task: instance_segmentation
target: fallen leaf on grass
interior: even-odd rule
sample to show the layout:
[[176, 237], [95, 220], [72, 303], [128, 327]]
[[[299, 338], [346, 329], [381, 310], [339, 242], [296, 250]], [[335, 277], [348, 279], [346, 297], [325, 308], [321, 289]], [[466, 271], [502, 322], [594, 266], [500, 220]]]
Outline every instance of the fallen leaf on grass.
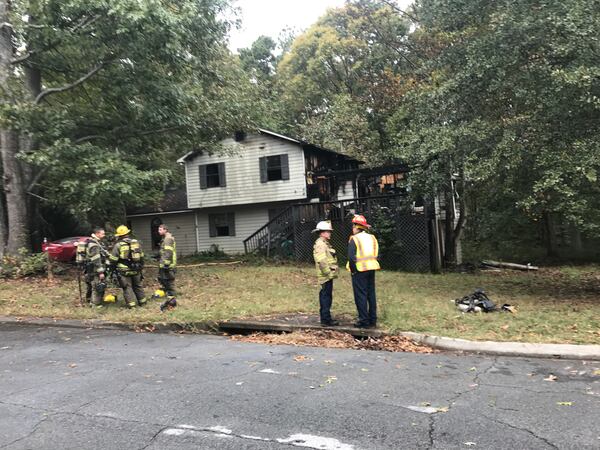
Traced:
[[509, 324], [506, 324], [500, 327], [500, 328], [505, 331], [508, 330], [509, 326]]
[[548, 381], [553, 382], [557, 380], [558, 378], [558, 377], [552, 374], [551, 373], [548, 377], [543, 379], [544, 381]]

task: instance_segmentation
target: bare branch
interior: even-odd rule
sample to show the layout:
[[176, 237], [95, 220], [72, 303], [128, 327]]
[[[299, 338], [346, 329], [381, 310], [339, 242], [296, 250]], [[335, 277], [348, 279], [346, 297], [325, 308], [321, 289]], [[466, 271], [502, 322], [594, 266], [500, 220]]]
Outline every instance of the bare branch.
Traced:
[[45, 97], [52, 94], [64, 92], [74, 88], [78, 86], [83, 83], [95, 74], [104, 67], [108, 63], [104, 61], [97, 65], [86, 74], [72, 83], [65, 85], [61, 87], [53, 88], [49, 88], [42, 91], [36, 98], [34, 102], [35, 104], [39, 104]]
[[35, 176], [32, 180], [27, 188], [27, 191], [32, 191], [38, 183], [42, 176], [48, 171], [48, 167], [47, 166], [39, 170]]

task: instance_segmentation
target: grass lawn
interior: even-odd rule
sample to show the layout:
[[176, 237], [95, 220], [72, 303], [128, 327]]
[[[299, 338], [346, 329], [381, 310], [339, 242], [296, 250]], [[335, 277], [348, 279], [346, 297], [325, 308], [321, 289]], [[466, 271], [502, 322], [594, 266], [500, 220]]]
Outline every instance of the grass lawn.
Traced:
[[[380, 271], [377, 278], [380, 325], [388, 330], [414, 331], [467, 339], [600, 344], [600, 266], [548, 268], [535, 273], [526, 273], [509, 271], [490, 273], [430, 275]], [[179, 305], [175, 310], [161, 314], [156, 303], [142, 309], [128, 310], [113, 305], [101, 310], [78, 307], [78, 287], [73, 273], [56, 277], [56, 281], [50, 285], [43, 277], [18, 280], [0, 280], [0, 315], [39, 316], [62, 318], [92, 318], [128, 322], [185, 322], [248, 317], [280, 313], [318, 311], [318, 289], [313, 267], [303, 266], [263, 266], [241, 265], [212, 267], [180, 268], [178, 273]], [[451, 300], [469, 293], [478, 287], [484, 288], [496, 304], [509, 303], [518, 306], [518, 313], [464, 314], [457, 311]], [[349, 273], [343, 273], [334, 286], [334, 314], [355, 314]], [[148, 295], [156, 288], [156, 269], [147, 269], [145, 282]]]

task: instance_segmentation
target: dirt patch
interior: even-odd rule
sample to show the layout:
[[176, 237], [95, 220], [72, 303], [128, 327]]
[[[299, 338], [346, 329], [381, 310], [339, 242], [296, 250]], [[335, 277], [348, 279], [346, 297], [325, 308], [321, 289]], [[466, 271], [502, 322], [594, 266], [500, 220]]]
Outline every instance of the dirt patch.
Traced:
[[357, 339], [349, 334], [336, 331], [326, 330], [309, 330], [289, 333], [276, 334], [266, 333], [254, 333], [250, 335], [236, 335], [231, 337], [232, 340], [243, 342], [260, 343], [270, 345], [285, 345], [336, 348], [358, 349], [397, 352], [436, 353], [437, 351], [425, 345], [417, 344], [408, 338], [401, 336], [386, 336], [378, 338], [373, 338]]

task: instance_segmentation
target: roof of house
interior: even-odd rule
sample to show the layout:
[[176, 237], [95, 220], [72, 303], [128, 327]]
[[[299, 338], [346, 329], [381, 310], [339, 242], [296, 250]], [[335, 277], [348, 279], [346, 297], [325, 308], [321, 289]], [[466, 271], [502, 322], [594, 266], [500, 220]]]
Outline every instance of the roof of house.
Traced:
[[[325, 152], [337, 155], [351, 160], [355, 160], [359, 163], [363, 163], [363, 162], [344, 154], [303, 141], [262, 128], [258, 128], [258, 133], [278, 139], [293, 143], [298, 145], [305, 149]], [[196, 150], [193, 150], [187, 153], [178, 159], [176, 163], [183, 164], [188, 160], [204, 152], [200, 149]]]
[[156, 204], [150, 204], [139, 207], [131, 208], [127, 209], [127, 217], [136, 216], [151, 215], [163, 213], [168, 213], [189, 211], [187, 203], [186, 187], [171, 189], [166, 190], [162, 199]]

